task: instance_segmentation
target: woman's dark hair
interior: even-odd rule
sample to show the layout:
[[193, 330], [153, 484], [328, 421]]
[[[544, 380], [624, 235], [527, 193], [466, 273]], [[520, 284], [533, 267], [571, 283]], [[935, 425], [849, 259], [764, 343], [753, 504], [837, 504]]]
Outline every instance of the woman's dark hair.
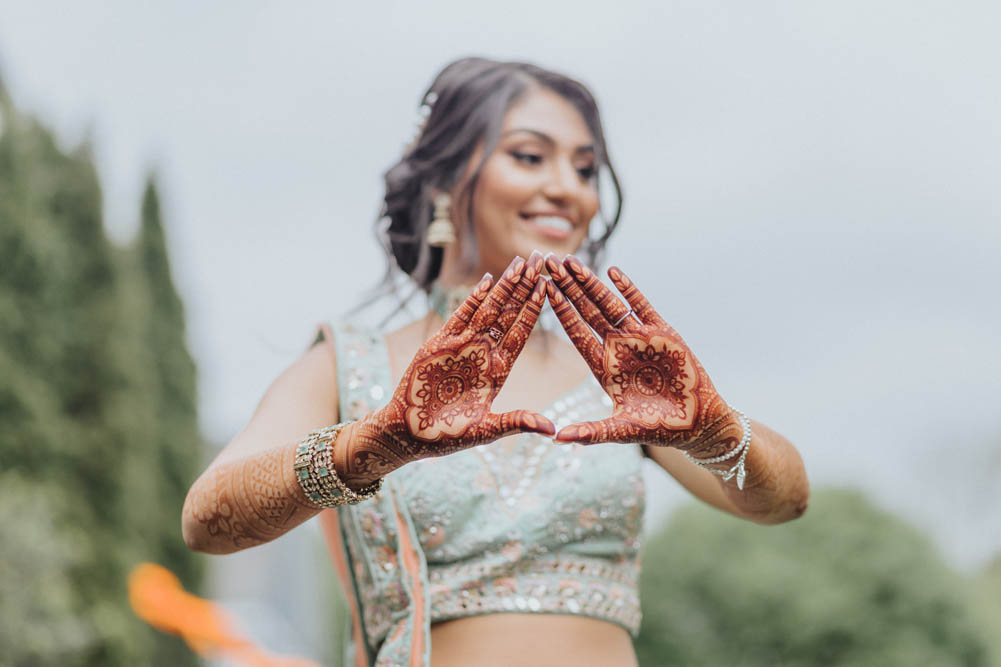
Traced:
[[[505, 113], [533, 85], [548, 89], [562, 96], [581, 113], [593, 137], [599, 175], [605, 171], [617, 194], [614, 212], [609, 218], [602, 215], [605, 227], [600, 236], [589, 240], [582, 250], [585, 260], [593, 266], [599, 262], [607, 241], [617, 225], [622, 205], [622, 194], [617, 177], [609, 159], [596, 102], [584, 85], [568, 77], [527, 63], [494, 61], [481, 58], [465, 58], [448, 65], [436, 78], [421, 100], [432, 109], [415, 143], [385, 174], [385, 199], [375, 231], [387, 254], [386, 286], [392, 285], [396, 266], [423, 289], [428, 290], [440, 273], [443, 249], [429, 246], [425, 234], [433, 214], [432, 198], [435, 191], [451, 191], [469, 167], [468, 163], [479, 142], [483, 142], [482, 160], [472, 170], [456, 202], [467, 207], [465, 238], [473, 239], [473, 192], [484, 163], [496, 147]], [[473, 267], [478, 256], [474, 242], [464, 248], [463, 261]]]

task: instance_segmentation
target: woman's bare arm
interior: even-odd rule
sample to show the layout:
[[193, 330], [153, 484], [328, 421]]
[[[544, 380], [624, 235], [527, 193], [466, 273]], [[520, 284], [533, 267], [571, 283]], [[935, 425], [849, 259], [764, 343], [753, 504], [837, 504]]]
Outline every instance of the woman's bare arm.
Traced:
[[[616, 267], [609, 268], [609, 277], [629, 305], [622, 302], [582, 263], [571, 254], [561, 262], [551, 255], [545, 261], [553, 281], [548, 287], [549, 299], [564, 329], [613, 402], [612, 416], [602, 420], [566, 426], [555, 435], [558, 442], [637, 442], [643, 444], [650, 456], [697, 496], [726, 511], [764, 523], [777, 523], [797, 517], [805, 511], [809, 489], [802, 460], [792, 443], [758, 422], [751, 425], [751, 441], [742, 464], [747, 475], [739, 473], [728, 482], [686, 459], [685, 454], [704, 461], [738, 451], [745, 430], [737, 413], [719, 395], [703, 366], [677, 332], [661, 317], [630, 279]], [[733, 458], [709, 464], [720, 473], [732, 469]]]
[[[809, 494], [809, 485], [802, 459], [793, 445], [783, 436], [764, 425], [751, 420], [752, 437], [745, 463], [747, 478], [743, 490], [738, 489], [735, 480], [726, 481], [689, 461], [680, 450], [670, 447], [644, 446], [649, 457], [662, 467], [695, 496], [711, 505], [740, 517], [764, 524], [777, 524], [797, 518], [806, 511]], [[722, 470], [729, 468], [733, 460], [714, 466]]]
[[247, 426], [226, 446], [190, 488], [182, 512], [182, 531], [186, 544], [194, 550], [218, 554], [229, 553], [273, 540], [321, 511], [307, 501], [293, 473], [296, 443], [309, 432], [337, 422], [337, 389], [335, 369], [330, 354], [321, 344], [310, 349], [270, 386]]
[[[357, 489], [409, 462], [432, 456], [441, 456], [518, 432], [555, 433], [554, 425], [542, 415], [521, 409], [497, 415], [489, 411], [536, 321], [545, 299], [541, 255], [534, 253], [528, 261], [516, 257], [496, 284], [488, 274], [443, 327], [418, 350], [388, 404], [340, 430], [333, 446], [334, 471], [345, 484]], [[315, 346], [273, 383], [247, 426], [217, 457], [190, 490], [182, 512], [183, 535], [190, 548], [211, 553], [228, 553], [273, 540], [320, 511], [305, 497], [293, 472], [296, 444], [311, 431], [336, 423], [338, 399], [335, 367], [327, 350]]]

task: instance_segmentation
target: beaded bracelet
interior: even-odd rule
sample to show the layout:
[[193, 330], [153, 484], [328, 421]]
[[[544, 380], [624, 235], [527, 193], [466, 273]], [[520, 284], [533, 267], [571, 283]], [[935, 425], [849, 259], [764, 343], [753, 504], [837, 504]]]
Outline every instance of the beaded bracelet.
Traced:
[[346, 422], [316, 430], [304, 437], [297, 446], [294, 466], [295, 474], [306, 497], [319, 507], [328, 508], [357, 503], [374, 497], [382, 487], [382, 477], [357, 491], [351, 489], [339, 479], [333, 464], [332, 456], [333, 444], [339, 432], [347, 424]]
[[[746, 470], [744, 464], [752, 436], [749, 418], [739, 410], [735, 410], [743, 430], [742, 438], [737, 447], [722, 455], [706, 459], [696, 459], [686, 452], [682, 453], [691, 462], [721, 477], [725, 482], [735, 477], [738, 489], [743, 490], [746, 474]], [[708, 466], [711, 464], [718, 463], [729, 460], [738, 454], [740, 455], [736, 463], [728, 470], [719, 470]]]

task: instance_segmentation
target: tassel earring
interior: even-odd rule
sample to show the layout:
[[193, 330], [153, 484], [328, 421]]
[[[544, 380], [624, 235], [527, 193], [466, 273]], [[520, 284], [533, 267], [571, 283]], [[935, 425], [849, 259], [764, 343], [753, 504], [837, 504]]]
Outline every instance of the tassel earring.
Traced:
[[446, 193], [441, 193], [434, 198], [434, 214], [433, 219], [427, 230], [426, 236], [429, 246], [443, 248], [455, 242], [456, 238], [456, 231], [454, 225], [450, 219], [450, 211], [451, 197]]

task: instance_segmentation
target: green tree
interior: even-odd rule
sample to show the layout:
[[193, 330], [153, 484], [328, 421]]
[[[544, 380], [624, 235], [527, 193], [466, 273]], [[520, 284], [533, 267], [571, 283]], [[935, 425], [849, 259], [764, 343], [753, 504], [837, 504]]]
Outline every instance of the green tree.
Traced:
[[171, 280], [154, 186], [147, 187], [141, 233], [131, 248], [117, 248], [105, 237], [100, 186], [87, 146], [69, 153], [60, 149], [51, 133], [30, 117], [20, 114], [0, 87], [0, 424], [0, 499], [5, 537], [0, 542], [0, 664], [169, 664], [194, 661], [176, 639], [160, 637], [133, 617], [126, 602], [126, 574], [139, 560], [154, 560], [176, 571], [190, 589], [199, 585], [199, 561], [185, 549], [178, 530], [184, 491], [199, 463], [201, 444], [196, 425], [193, 364], [185, 346], [183, 310]]
[[[196, 422], [196, 369], [185, 343], [185, 319], [183, 306], [172, 280], [155, 181], [150, 176], [143, 195], [139, 235], [134, 244], [121, 256], [123, 274], [136, 278], [121, 283], [121, 299], [129, 316], [119, 320], [122, 362], [135, 371], [117, 394], [118, 414], [129, 420], [125, 428], [135, 438], [124, 459], [126, 494], [130, 499], [123, 522], [133, 537], [132, 562], [149, 559], [173, 570], [189, 589], [199, 586], [203, 561], [185, 547], [180, 527], [180, 512], [188, 487], [200, 468], [201, 441]], [[156, 664], [175, 664], [191, 659], [187, 647], [173, 638], [157, 635], [155, 650]]]
[[636, 645], [642, 666], [800, 666], [993, 665], [989, 633], [975, 612], [970, 582], [948, 568], [926, 538], [902, 521], [879, 510], [854, 492], [829, 491], [814, 494], [809, 512], [802, 519], [777, 527], [760, 527], [698, 505], [680, 510], [663, 530], [651, 537], [645, 549], [641, 589], [644, 620]]

